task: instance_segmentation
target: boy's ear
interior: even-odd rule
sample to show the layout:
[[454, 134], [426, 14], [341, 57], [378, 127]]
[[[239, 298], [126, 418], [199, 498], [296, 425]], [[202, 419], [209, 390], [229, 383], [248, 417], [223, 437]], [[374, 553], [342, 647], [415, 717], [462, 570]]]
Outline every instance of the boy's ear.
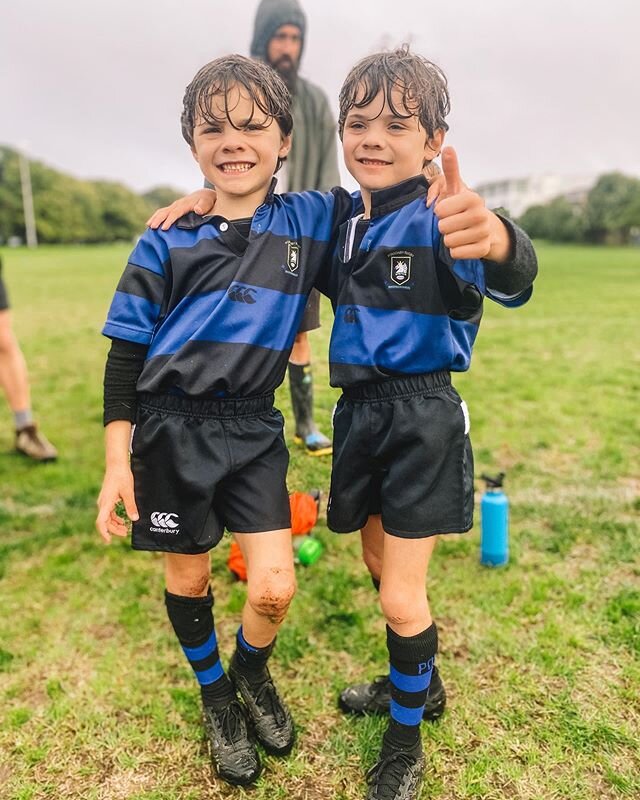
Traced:
[[425, 145], [425, 160], [430, 162], [440, 154], [445, 138], [445, 131], [441, 129], [437, 129], [434, 133], [433, 137], [427, 137]]
[[279, 158], [285, 158], [289, 153], [291, 148], [292, 140], [292, 134], [281, 137], [281, 146], [278, 153]]

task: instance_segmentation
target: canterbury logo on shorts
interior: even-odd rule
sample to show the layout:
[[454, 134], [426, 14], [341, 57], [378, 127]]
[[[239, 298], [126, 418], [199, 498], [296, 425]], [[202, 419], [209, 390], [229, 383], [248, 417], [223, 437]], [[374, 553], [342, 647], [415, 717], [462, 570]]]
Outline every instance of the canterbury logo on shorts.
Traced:
[[177, 513], [161, 512], [152, 512], [150, 516], [151, 523], [150, 530], [151, 532], [174, 533], [179, 533], [179, 518]]

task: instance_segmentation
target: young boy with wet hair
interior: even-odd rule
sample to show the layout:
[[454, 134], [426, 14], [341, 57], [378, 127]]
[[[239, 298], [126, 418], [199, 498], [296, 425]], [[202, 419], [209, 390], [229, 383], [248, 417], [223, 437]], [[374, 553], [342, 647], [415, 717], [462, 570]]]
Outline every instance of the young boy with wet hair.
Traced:
[[[237, 55], [215, 60], [200, 70], [185, 92], [181, 129], [205, 178], [217, 187], [216, 215], [204, 218], [189, 213], [166, 231], [147, 230], [132, 253], [116, 291], [103, 333], [112, 339], [104, 379], [104, 420], [106, 427], [106, 471], [98, 503], [97, 528], [105, 540], [128, 533], [115, 505], [121, 500], [132, 523], [132, 545], [135, 549], [164, 552], [167, 614], [200, 686], [211, 756], [219, 775], [233, 784], [250, 784], [262, 769], [253, 734], [269, 754], [289, 754], [295, 737], [291, 716], [274, 685], [267, 665], [276, 637], [295, 590], [286, 474], [288, 463], [281, 412], [274, 408], [274, 391], [284, 378], [289, 355], [309, 293], [337, 235], [338, 223], [353, 214], [352, 198], [344, 191], [276, 196], [273, 176], [290, 149], [292, 122], [289, 91], [269, 66]], [[213, 619], [209, 551], [220, 541], [225, 527], [234, 534], [248, 569], [248, 594], [228, 674], [222, 668]]]
[[360, 185], [364, 210], [344, 225], [327, 290], [336, 311], [330, 346], [330, 383], [343, 389], [334, 420], [334, 452], [328, 516], [329, 527], [338, 533], [361, 529], [363, 559], [379, 587], [381, 607], [386, 620], [390, 670], [387, 681], [352, 687], [341, 694], [341, 705], [346, 711], [391, 710], [378, 762], [369, 773], [369, 800], [406, 800], [417, 797], [425, 765], [419, 728], [434, 668], [438, 640], [425, 589], [429, 564], [437, 534], [468, 531], [473, 522], [473, 461], [468, 410], [451, 383], [450, 372], [468, 370], [485, 295], [506, 306], [520, 306], [529, 299], [537, 267], [533, 253], [523, 259], [519, 249], [531, 247], [515, 228], [486, 211], [461, 182], [455, 152], [450, 147], [442, 153], [446, 184], [433, 211], [423, 203], [428, 188], [421, 170], [442, 151], [450, 105], [446, 77], [436, 65], [404, 48], [363, 58], [348, 75], [340, 94], [339, 129], [347, 167]]

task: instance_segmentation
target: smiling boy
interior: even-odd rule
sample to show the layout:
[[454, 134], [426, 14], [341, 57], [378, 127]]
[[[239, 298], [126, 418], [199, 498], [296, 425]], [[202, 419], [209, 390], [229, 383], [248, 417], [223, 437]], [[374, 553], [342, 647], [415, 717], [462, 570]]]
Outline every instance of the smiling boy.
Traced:
[[344, 225], [327, 289], [335, 312], [329, 355], [331, 383], [343, 390], [334, 418], [334, 451], [327, 525], [336, 532], [361, 531], [363, 558], [379, 590], [381, 608], [387, 623], [389, 677], [383, 681], [351, 687], [341, 694], [341, 708], [354, 713], [391, 711], [379, 758], [369, 773], [368, 800], [412, 800], [418, 796], [425, 765], [419, 729], [432, 679], [438, 639], [425, 590], [429, 563], [438, 533], [466, 532], [473, 522], [473, 464], [467, 407], [451, 384], [451, 372], [468, 370], [485, 295], [507, 306], [520, 306], [528, 300], [537, 268], [533, 251], [524, 260], [518, 248], [531, 249], [528, 240], [491, 212], [461, 183], [455, 150], [443, 151], [443, 168], [448, 183], [434, 210], [423, 203], [428, 187], [421, 170], [442, 151], [450, 105], [446, 78], [436, 65], [404, 49], [363, 58], [348, 75], [341, 90], [339, 125], [346, 165], [360, 185], [364, 210]]
[[[106, 466], [96, 525], [105, 541], [128, 532], [124, 521], [116, 514], [115, 505], [121, 499], [132, 524], [132, 547], [164, 553], [167, 614], [200, 686], [206, 732], [214, 765], [223, 779], [242, 786], [256, 781], [262, 767], [253, 736], [273, 755], [288, 755], [296, 738], [292, 719], [271, 678], [267, 662], [295, 589], [286, 475], [289, 456], [284, 442], [282, 414], [274, 407], [274, 389], [281, 383], [308, 294], [337, 234], [337, 223], [352, 214], [352, 198], [342, 190], [281, 197], [274, 194], [273, 176], [290, 149], [291, 135], [290, 94], [279, 77], [265, 64], [234, 55], [206, 64], [186, 90], [181, 129], [205, 178], [217, 186], [217, 215], [205, 218], [190, 214], [166, 231], [147, 230], [132, 253], [114, 297], [103, 333], [113, 340], [105, 371]], [[228, 675], [222, 667], [213, 620], [209, 552], [219, 541], [225, 527], [236, 536], [248, 569], [248, 594]]]

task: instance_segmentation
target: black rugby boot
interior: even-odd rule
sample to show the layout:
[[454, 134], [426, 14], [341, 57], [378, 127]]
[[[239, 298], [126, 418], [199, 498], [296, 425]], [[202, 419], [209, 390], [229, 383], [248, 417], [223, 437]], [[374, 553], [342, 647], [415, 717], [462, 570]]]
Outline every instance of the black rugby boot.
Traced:
[[266, 678], [258, 683], [250, 682], [238, 669], [234, 662], [235, 656], [230, 663], [228, 674], [233, 684], [243, 701], [250, 719], [253, 725], [256, 737], [267, 753], [279, 756], [288, 755], [292, 750], [295, 740], [295, 728], [290, 712], [276, 690], [268, 669], [265, 667]]
[[367, 779], [369, 787], [365, 800], [417, 800], [419, 793], [425, 769], [425, 760], [420, 742], [416, 747], [409, 751], [399, 750], [394, 750], [386, 754], [382, 753], [379, 760], [367, 773]]
[[204, 705], [204, 726], [209, 746], [211, 761], [219, 777], [233, 785], [246, 786], [256, 781], [261, 772], [261, 762], [250, 732], [246, 712], [238, 700], [234, 699], [222, 709], [216, 709]]
[[[341, 692], [339, 699], [339, 707], [345, 713], [359, 715], [383, 715], [389, 713], [391, 694], [391, 682], [388, 674], [376, 678], [373, 682], [366, 684], [360, 684], [348, 687]], [[436, 666], [434, 665], [427, 699], [423, 714], [423, 719], [429, 721], [435, 721], [443, 715], [446, 705], [446, 694], [445, 689]]]

